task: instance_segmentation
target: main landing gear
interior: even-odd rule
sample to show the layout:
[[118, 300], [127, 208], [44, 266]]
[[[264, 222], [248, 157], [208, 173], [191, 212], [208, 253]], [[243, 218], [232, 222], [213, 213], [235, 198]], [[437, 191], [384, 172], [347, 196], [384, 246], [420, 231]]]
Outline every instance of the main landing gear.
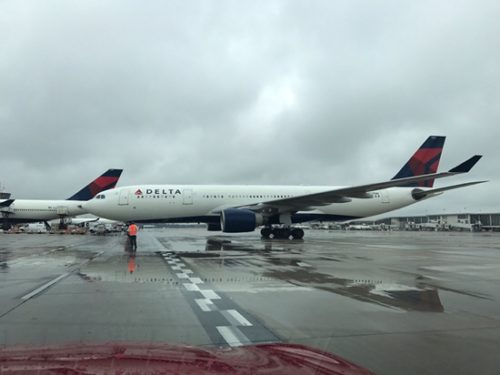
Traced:
[[12, 226], [7, 220], [3, 220], [2, 222], [1, 229], [5, 231], [9, 230]]
[[304, 235], [304, 231], [300, 228], [286, 227], [263, 227], [261, 230], [261, 234], [262, 238], [267, 239], [271, 238], [276, 239], [290, 239], [291, 236], [294, 239], [302, 239]]
[[60, 216], [59, 226], [58, 224], [59, 231], [60, 230], [66, 230], [68, 227], [68, 219], [64, 216]]

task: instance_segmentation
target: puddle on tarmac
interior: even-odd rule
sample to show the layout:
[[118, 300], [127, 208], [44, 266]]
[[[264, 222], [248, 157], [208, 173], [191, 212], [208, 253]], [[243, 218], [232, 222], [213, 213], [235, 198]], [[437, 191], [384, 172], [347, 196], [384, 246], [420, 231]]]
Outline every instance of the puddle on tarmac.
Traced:
[[341, 278], [311, 270], [299, 269], [293, 270], [270, 270], [265, 272], [263, 276], [287, 281], [298, 286], [310, 287], [331, 292], [366, 302], [375, 303], [385, 306], [395, 307], [410, 311], [443, 312], [444, 308], [439, 296], [438, 289], [429, 287], [421, 288], [395, 284], [383, 284], [382, 281], [364, 280], [352, 280]]

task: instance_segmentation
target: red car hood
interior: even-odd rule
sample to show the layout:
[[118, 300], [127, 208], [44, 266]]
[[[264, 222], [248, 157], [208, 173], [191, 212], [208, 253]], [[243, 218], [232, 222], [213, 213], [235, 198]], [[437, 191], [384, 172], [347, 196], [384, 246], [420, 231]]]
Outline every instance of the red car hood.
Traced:
[[111, 374], [244, 374], [313, 374], [317, 375], [330, 374], [343, 374], [348, 375], [371, 374], [371, 372], [332, 354], [304, 346], [292, 344], [264, 344], [231, 348], [210, 348], [161, 344], [117, 343], [107, 343], [96, 345], [69, 345], [38, 348], [0, 348], [0, 374], [7, 374]]

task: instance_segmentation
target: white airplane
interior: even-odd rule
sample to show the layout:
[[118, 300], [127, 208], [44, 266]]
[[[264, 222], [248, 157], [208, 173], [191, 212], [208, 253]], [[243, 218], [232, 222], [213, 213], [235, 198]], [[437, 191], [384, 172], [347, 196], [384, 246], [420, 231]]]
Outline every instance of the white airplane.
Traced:
[[[80, 227], [96, 225], [102, 224], [105, 225], [124, 224], [124, 223], [117, 221], [96, 217], [95, 216], [87, 217], [86, 216], [71, 217], [67, 219], [66, 224], [71, 225], [80, 226]], [[50, 226], [57, 225], [60, 221], [56, 219], [49, 222]]]
[[62, 225], [64, 219], [69, 217], [88, 213], [82, 207], [82, 202], [92, 199], [95, 195], [101, 192], [115, 187], [122, 172], [122, 169], [110, 169], [66, 200], [38, 200], [12, 199], [0, 200], [0, 212], [2, 219], [2, 228], [7, 231], [13, 224], [20, 223], [24, 223], [45, 222], [47, 227], [49, 227], [48, 221], [59, 218]]
[[392, 180], [350, 187], [315, 186], [259, 186], [203, 185], [140, 185], [117, 188], [100, 194], [83, 205], [86, 210], [98, 216], [121, 221], [147, 223], [172, 222], [176, 223], [197, 222], [207, 223], [210, 231], [221, 230], [229, 233], [250, 232], [263, 225], [261, 233], [264, 238], [302, 238], [305, 232], [300, 228], [293, 228], [292, 224], [315, 220], [330, 221], [346, 221], [376, 215], [407, 206], [424, 199], [438, 195], [447, 190], [481, 183], [487, 181], [477, 181], [439, 188], [432, 188], [434, 179], [467, 173], [482, 156], [477, 155], [447, 172], [436, 173], [444, 143], [445, 137], [430, 136]]

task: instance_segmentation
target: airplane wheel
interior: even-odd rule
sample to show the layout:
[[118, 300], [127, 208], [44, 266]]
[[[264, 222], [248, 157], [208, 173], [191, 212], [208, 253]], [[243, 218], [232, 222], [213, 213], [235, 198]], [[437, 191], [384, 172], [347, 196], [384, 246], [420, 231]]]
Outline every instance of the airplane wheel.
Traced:
[[294, 228], [293, 230], [292, 228], [291, 234], [294, 240], [295, 239], [302, 239], [304, 235], [304, 231], [300, 228]]
[[263, 228], [262, 228], [260, 232], [261, 232], [262, 239], [263, 238], [267, 239], [271, 236], [272, 232], [270, 228], [266, 227], [265, 227]]
[[273, 238], [278, 239], [289, 239], [291, 233], [290, 229], [286, 228], [273, 228], [272, 230]]

